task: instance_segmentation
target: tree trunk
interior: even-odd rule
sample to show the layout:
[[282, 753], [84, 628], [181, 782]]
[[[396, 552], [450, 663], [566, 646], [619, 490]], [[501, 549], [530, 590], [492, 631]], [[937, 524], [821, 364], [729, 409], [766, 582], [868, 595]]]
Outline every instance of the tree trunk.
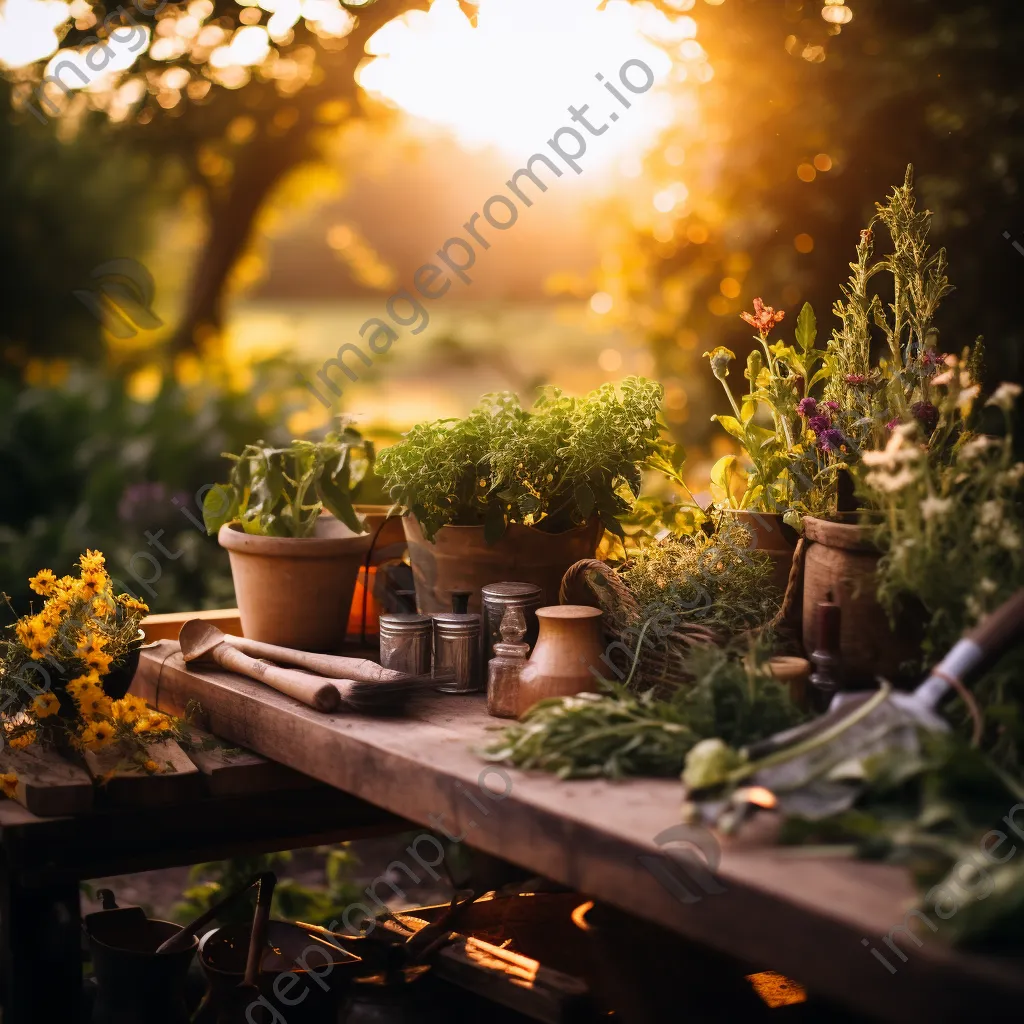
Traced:
[[228, 190], [223, 194], [208, 193], [209, 230], [204, 247], [193, 272], [185, 308], [171, 344], [172, 352], [202, 351], [206, 343], [219, 335], [223, 325], [223, 304], [226, 285], [232, 269], [248, 245], [256, 216], [271, 191], [284, 175], [308, 156], [303, 130], [296, 133], [297, 124], [292, 130], [272, 138], [262, 137], [240, 159]]

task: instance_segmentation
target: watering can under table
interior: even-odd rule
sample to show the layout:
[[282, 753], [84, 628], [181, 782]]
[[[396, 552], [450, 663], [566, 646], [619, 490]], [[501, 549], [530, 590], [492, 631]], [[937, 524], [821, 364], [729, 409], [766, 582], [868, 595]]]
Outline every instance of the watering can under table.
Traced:
[[171, 922], [148, 918], [140, 907], [118, 907], [112, 891], [104, 889], [96, 893], [102, 901], [103, 910], [84, 916], [83, 926], [98, 985], [91, 1024], [190, 1024], [183, 989], [186, 976], [198, 944], [194, 937], [180, 943], [181, 948], [169, 953], [157, 953], [157, 949], [167, 940], [181, 933], [181, 927]]

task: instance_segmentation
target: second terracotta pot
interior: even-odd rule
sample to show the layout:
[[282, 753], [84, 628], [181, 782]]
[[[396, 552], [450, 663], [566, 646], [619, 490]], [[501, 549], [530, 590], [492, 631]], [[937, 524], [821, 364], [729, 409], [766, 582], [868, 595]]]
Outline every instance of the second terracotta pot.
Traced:
[[520, 674], [517, 708], [520, 717], [540, 700], [596, 691], [596, 682], [604, 667], [601, 659], [604, 652], [599, 626], [602, 613], [600, 609], [582, 605], [558, 605], [538, 609], [536, 614], [540, 624], [538, 640], [528, 662]]
[[557, 604], [562, 577], [569, 566], [582, 559], [593, 558], [603, 529], [598, 521], [561, 533], [554, 534], [518, 524], [511, 524], [495, 544], [486, 544], [483, 526], [443, 526], [432, 543], [427, 541], [415, 517], [407, 516], [403, 521], [415, 583], [417, 607], [421, 614], [452, 611], [452, 591], [470, 591], [469, 611], [481, 612], [481, 588], [488, 584], [507, 581], [531, 583], [541, 587], [545, 604]]
[[804, 564], [803, 599], [803, 645], [809, 655], [819, 643], [816, 616], [818, 603], [832, 600], [841, 608], [840, 649], [843, 675], [855, 682], [868, 681], [880, 675], [894, 682], [914, 682], [916, 674], [914, 663], [920, 661], [921, 619], [911, 612], [902, 617], [894, 630], [886, 612], [877, 599], [877, 572], [880, 553], [872, 541], [870, 527], [804, 516], [804, 537], [808, 543]]

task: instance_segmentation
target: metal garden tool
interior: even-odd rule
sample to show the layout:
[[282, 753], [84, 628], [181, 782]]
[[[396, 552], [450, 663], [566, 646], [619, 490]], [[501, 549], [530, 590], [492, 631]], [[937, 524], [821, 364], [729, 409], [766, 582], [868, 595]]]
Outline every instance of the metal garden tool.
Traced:
[[921, 732], [944, 732], [950, 728], [937, 711], [942, 700], [953, 690], [962, 696], [975, 718], [975, 743], [980, 737], [980, 717], [964, 682], [977, 675], [1014, 644], [1024, 641], [1024, 588], [963, 637], [912, 693], [898, 693], [883, 679], [877, 692], [836, 694], [827, 714], [735, 753], [718, 740], [703, 741], [691, 751], [682, 777], [687, 790], [686, 814], [727, 828], [735, 825], [755, 807], [776, 807], [784, 813], [817, 820], [849, 809], [862, 791], [867, 758], [896, 751], [919, 752]]

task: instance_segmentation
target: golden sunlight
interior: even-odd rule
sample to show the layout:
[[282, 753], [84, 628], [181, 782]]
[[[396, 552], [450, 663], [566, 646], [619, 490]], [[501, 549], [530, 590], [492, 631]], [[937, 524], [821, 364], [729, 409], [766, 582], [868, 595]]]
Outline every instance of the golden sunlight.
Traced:
[[[451, 132], [465, 148], [495, 147], [519, 160], [544, 146], [560, 126], [573, 124], [568, 108], [590, 107], [583, 115], [599, 129], [603, 123], [612, 129], [591, 140], [586, 159], [588, 167], [635, 162], [678, 115], [679, 94], [666, 88], [670, 79], [680, 80], [670, 57], [686, 45], [694, 61], [707, 62], [696, 38], [697, 24], [688, 14], [670, 18], [650, 5], [613, 0], [600, 10], [600, 0], [480, 0], [477, 26], [471, 26], [455, 0], [436, 0], [428, 12], [414, 11], [388, 24], [370, 39], [367, 49], [375, 58], [361, 69], [359, 82], [367, 91], [402, 109], [413, 122]], [[631, 109], [623, 109], [611, 90], [623, 91], [619, 69], [633, 59], [650, 67], [655, 85], [643, 96], [629, 96]], [[637, 83], [644, 73], [634, 64]]]
[[61, 0], [8, 0], [0, 10], [0, 64], [10, 68], [20, 67], [47, 56], [55, 50], [59, 42], [58, 29], [62, 28], [70, 16], [69, 5]]

